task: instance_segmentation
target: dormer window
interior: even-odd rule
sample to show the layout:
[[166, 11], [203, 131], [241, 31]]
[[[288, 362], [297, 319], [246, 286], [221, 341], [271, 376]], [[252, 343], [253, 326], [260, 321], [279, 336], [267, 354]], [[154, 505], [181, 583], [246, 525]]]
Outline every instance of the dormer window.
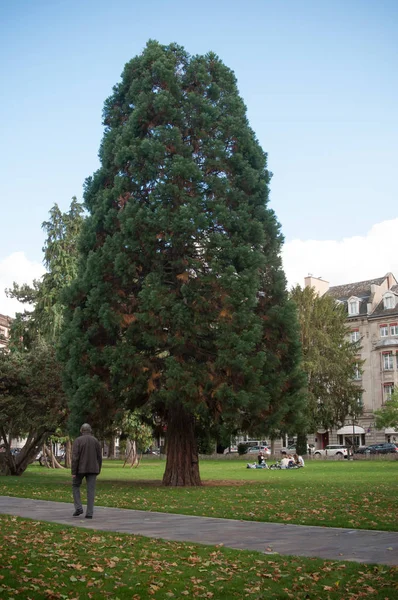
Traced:
[[391, 309], [395, 308], [395, 297], [393, 294], [389, 293], [390, 294], [386, 294], [383, 298], [384, 309]]
[[348, 300], [348, 314], [351, 316], [358, 315], [359, 313], [359, 299], [355, 297], [353, 297]]

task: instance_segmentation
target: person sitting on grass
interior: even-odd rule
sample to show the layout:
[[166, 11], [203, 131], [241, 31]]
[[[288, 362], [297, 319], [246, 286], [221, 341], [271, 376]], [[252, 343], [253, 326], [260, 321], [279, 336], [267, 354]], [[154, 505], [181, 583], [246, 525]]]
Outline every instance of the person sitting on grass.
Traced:
[[289, 459], [285, 451], [284, 453], [283, 451], [282, 455], [282, 459], [280, 463], [281, 470], [282, 469], [284, 469], [288, 468], [289, 464]]
[[304, 467], [305, 465], [305, 463], [303, 457], [297, 454], [297, 453], [295, 454], [294, 455], [294, 459], [297, 467]]

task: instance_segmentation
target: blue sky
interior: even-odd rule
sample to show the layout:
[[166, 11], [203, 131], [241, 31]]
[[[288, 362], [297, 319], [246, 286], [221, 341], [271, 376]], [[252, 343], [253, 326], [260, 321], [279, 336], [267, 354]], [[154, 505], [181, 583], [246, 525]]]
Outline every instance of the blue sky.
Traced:
[[[394, 0], [313, 0], [203, 0], [197, 3], [190, 0], [102, 1], [16, 0], [0, 4], [0, 74], [2, 82], [0, 156], [2, 234], [0, 238], [0, 313], [8, 309], [2, 302], [4, 285], [39, 272], [44, 238], [40, 228], [55, 201], [66, 211], [73, 195], [81, 198], [83, 180], [98, 167], [97, 153], [102, 135], [101, 115], [103, 103], [129, 59], [141, 52], [150, 37], [166, 44], [175, 40], [193, 54], [214, 50], [237, 75], [240, 92], [247, 105], [249, 120], [269, 158], [269, 166], [274, 175], [271, 184], [271, 206], [275, 210], [286, 239], [286, 270], [291, 281], [325, 265], [321, 275], [336, 285], [345, 281], [380, 276], [392, 269], [398, 277], [398, 262], [389, 255], [398, 255], [398, 246], [387, 246], [377, 262], [355, 279], [366, 250], [345, 243], [359, 238], [373, 257], [368, 240], [385, 239], [385, 230], [378, 226], [387, 222], [389, 235], [398, 224], [396, 181], [398, 140], [397, 98], [398, 94], [398, 2]], [[333, 271], [330, 241], [339, 246], [342, 256], [345, 269]], [[297, 242], [307, 251], [297, 253]]]

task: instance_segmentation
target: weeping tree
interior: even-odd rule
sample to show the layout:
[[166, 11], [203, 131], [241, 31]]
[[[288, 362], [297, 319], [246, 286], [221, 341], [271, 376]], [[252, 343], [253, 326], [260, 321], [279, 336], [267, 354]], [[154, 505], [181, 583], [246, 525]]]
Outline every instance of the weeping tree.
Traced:
[[266, 157], [248, 123], [245, 106], [238, 93], [235, 76], [214, 53], [191, 57], [176, 44], [165, 46], [151, 40], [142, 54], [129, 61], [104, 108], [104, 135], [99, 154], [102, 166], [85, 183], [84, 201], [89, 215], [84, 224], [80, 247], [82, 255], [78, 277], [66, 292], [67, 311], [60, 352], [65, 365], [65, 385], [69, 395], [72, 423], [75, 428], [86, 418], [100, 426], [114, 419], [117, 410], [144, 407], [166, 422], [167, 461], [163, 481], [164, 485], [201, 485], [195, 432], [197, 421], [221, 421], [231, 430], [242, 424], [264, 423], [290, 419], [298, 413], [300, 402], [299, 342], [294, 309], [289, 303], [280, 257], [282, 238], [274, 212], [267, 207], [270, 175]]
[[[55, 434], [59, 427], [65, 426], [67, 418], [67, 411], [66, 400], [62, 387], [61, 370], [57, 359], [54, 345], [41, 341], [32, 346], [31, 351], [22, 351], [0, 352], [0, 441], [3, 451], [0, 455], [0, 473], [7, 475], [21, 475], [33, 460], [48, 437]], [[20, 452], [15, 455], [11, 452], [10, 437], [25, 437], [26, 441]]]

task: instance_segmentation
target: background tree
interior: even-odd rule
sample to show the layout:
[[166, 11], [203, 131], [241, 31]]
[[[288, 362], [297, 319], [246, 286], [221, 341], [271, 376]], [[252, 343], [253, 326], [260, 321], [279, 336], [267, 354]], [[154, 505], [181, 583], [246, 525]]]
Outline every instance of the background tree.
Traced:
[[295, 314], [287, 299], [285, 279], [280, 260], [282, 237], [274, 212], [267, 207], [270, 176], [265, 155], [247, 121], [245, 105], [238, 94], [235, 76], [214, 53], [191, 57], [180, 46], [149, 42], [142, 54], [129, 62], [104, 109], [105, 134], [100, 149], [101, 168], [86, 182], [84, 197], [89, 216], [84, 225], [81, 244], [82, 258], [79, 275], [68, 292], [68, 313], [62, 349], [74, 428], [85, 418], [100, 424], [112, 421], [117, 410], [145, 406], [167, 421], [167, 460], [163, 483], [167, 485], [200, 485], [195, 425], [198, 420], [222, 421], [231, 431], [239, 423], [252, 423], [257, 419], [277, 421], [294, 418], [300, 401], [297, 391], [301, 385], [298, 369], [299, 349]]
[[64, 287], [70, 284], [77, 274], [78, 252], [77, 244], [83, 220], [83, 207], [73, 196], [69, 211], [63, 214], [56, 203], [52, 208], [49, 220], [42, 223], [42, 228], [47, 235], [43, 249], [44, 256], [43, 261], [47, 271], [40, 280], [34, 280], [32, 286], [25, 284], [19, 285], [14, 282], [12, 289], [6, 290], [7, 295], [33, 307], [17, 314], [11, 328], [11, 344], [19, 348], [29, 348], [38, 337], [51, 341], [56, 341], [59, 337], [64, 308], [61, 296]]
[[306, 417], [299, 428], [299, 443], [301, 452], [306, 452], [307, 442], [305, 433], [315, 431], [319, 427], [329, 429], [343, 424], [348, 415], [359, 415], [361, 407], [358, 401], [362, 390], [355, 381], [356, 370], [361, 368], [362, 362], [358, 357], [360, 344], [349, 342], [345, 308], [328, 295], [319, 296], [313, 288], [296, 286], [291, 292], [291, 297], [298, 310], [303, 358], [302, 366], [307, 378], [307, 408]]
[[377, 429], [383, 429], [387, 427], [398, 429], [398, 391], [396, 390], [392, 395], [390, 399], [385, 402], [381, 409], [374, 411], [375, 419], [375, 425]]
[[[54, 346], [40, 340], [28, 351], [0, 352], [0, 438], [4, 451], [0, 455], [0, 472], [7, 475], [21, 475], [35, 457], [39, 448], [50, 435], [54, 435], [59, 427], [65, 424], [67, 417], [66, 401], [62, 386], [61, 375], [59, 364], [56, 358]], [[27, 437], [26, 441], [20, 453], [15, 455], [11, 454], [10, 437]]]
[[128, 463], [131, 467], [135, 466], [138, 467], [141, 461], [142, 453], [152, 445], [153, 439], [153, 434], [150, 426], [143, 422], [143, 418], [138, 411], [125, 411], [117, 416], [116, 421], [119, 425], [120, 437], [127, 440], [124, 466]]

